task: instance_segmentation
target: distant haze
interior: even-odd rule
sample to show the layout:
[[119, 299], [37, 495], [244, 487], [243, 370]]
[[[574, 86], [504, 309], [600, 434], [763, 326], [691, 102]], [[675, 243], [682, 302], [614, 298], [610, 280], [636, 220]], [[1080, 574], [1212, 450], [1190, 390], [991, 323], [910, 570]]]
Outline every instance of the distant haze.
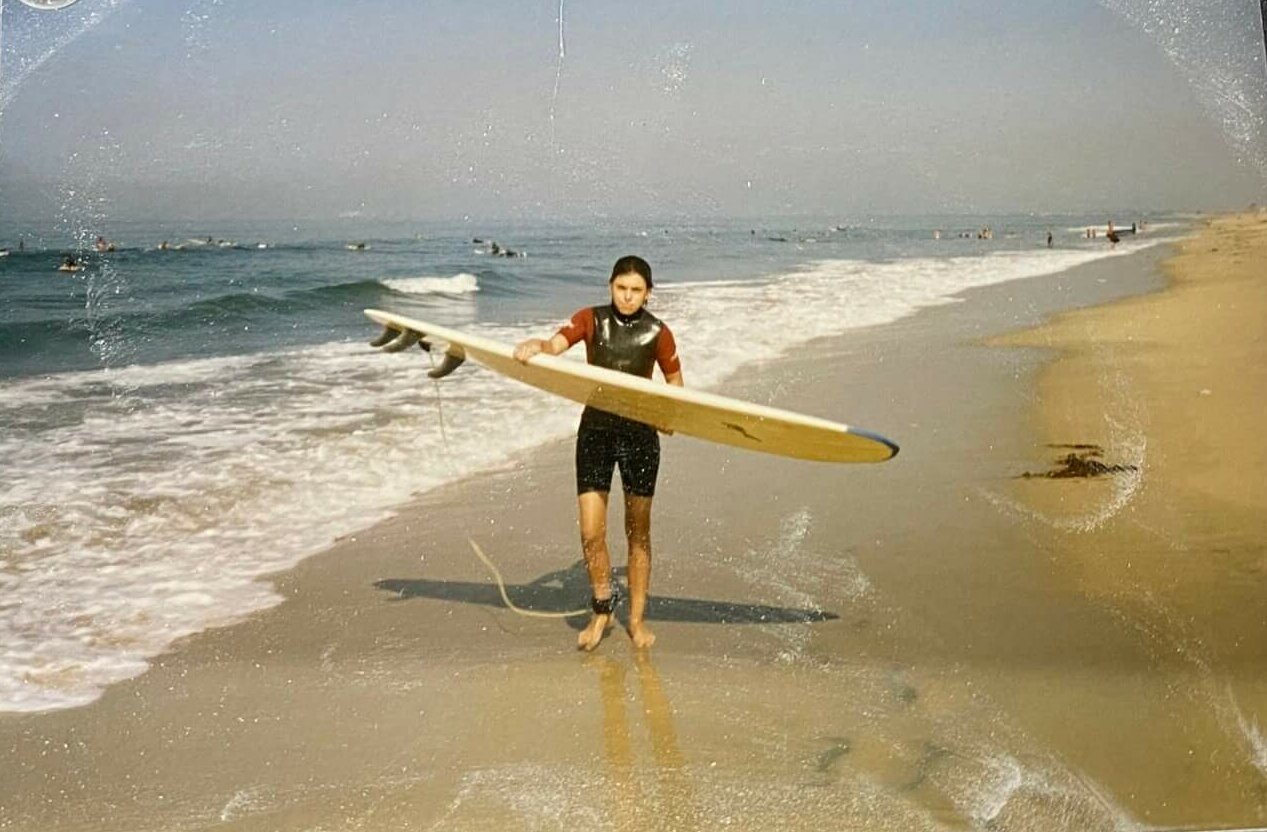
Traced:
[[84, 0], [63, 11], [38, 11], [0, 0], [0, 225], [35, 218], [191, 219], [316, 217], [574, 219], [629, 216], [692, 217], [817, 214], [1052, 212], [1126, 208], [1198, 210], [1238, 207], [1267, 196], [1263, 55], [1258, 0], [1215, 4], [1156, 0], [991, 0], [807, 2], [416, 2], [375, 0]]

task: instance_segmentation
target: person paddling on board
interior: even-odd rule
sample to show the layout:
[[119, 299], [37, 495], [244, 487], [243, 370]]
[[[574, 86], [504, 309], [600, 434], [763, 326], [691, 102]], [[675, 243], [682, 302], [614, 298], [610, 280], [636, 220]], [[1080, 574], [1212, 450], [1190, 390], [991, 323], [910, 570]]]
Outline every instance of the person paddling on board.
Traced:
[[[649, 647], [656, 638], [644, 622], [651, 567], [651, 511], [660, 458], [660, 443], [656, 428], [587, 406], [581, 416], [575, 451], [578, 504], [583, 553], [592, 589], [592, 619], [578, 637], [578, 648], [593, 651], [607, 633], [618, 598], [611, 580], [610, 557], [606, 541], [608, 501], [614, 467], [619, 467], [624, 494], [625, 526], [628, 548], [629, 634], [637, 648]], [[514, 357], [525, 364], [539, 353], [557, 356], [584, 339], [589, 364], [650, 378], [657, 364], [669, 384], [683, 387], [683, 375], [671, 329], [644, 307], [653, 285], [651, 268], [644, 259], [629, 255], [616, 261], [609, 280], [611, 303], [579, 310], [551, 339], [528, 339], [516, 346]]]

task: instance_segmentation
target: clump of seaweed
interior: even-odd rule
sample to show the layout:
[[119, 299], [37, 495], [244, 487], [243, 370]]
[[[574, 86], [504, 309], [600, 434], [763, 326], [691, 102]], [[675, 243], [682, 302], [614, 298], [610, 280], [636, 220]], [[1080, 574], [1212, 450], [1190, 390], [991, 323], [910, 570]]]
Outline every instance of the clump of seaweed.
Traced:
[[1051, 444], [1050, 448], [1070, 451], [1055, 460], [1056, 468], [1042, 472], [1025, 472], [1018, 476], [1021, 478], [1049, 478], [1053, 479], [1076, 478], [1091, 478], [1138, 471], [1138, 466], [1126, 464], [1112, 464], [1103, 462], [1104, 449], [1098, 445], [1082, 443], [1083, 444]]

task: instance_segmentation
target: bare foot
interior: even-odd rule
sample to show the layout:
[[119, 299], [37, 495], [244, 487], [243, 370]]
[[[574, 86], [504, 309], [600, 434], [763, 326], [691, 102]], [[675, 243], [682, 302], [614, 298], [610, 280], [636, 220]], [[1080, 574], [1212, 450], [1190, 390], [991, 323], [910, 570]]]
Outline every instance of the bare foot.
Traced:
[[631, 622], [629, 628], [629, 634], [636, 648], [649, 648], [654, 642], [656, 637], [648, 627], [642, 622], [635, 623]]
[[594, 614], [586, 628], [578, 635], [577, 644], [579, 650], [592, 651], [599, 645], [609, 628], [612, 616], [605, 614]]

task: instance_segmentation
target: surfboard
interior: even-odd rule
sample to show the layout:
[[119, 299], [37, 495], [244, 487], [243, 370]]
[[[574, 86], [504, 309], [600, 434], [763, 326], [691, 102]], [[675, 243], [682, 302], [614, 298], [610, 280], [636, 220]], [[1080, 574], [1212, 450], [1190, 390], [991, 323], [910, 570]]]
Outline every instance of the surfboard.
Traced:
[[844, 424], [690, 388], [679, 387], [543, 353], [525, 364], [514, 359], [511, 345], [385, 311], [366, 308], [365, 315], [386, 329], [373, 344], [395, 352], [421, 342], [426, 350], [443, 341], [445, 361], [429, 373], [434, 379], [448, 374], [469, 357], [495, 372], [562, 397], [650, 425], [658, 429], [744, 449], [806, 460], [841, 463], [883, 462], [898, 454], [898, 445], [878, 434]]

